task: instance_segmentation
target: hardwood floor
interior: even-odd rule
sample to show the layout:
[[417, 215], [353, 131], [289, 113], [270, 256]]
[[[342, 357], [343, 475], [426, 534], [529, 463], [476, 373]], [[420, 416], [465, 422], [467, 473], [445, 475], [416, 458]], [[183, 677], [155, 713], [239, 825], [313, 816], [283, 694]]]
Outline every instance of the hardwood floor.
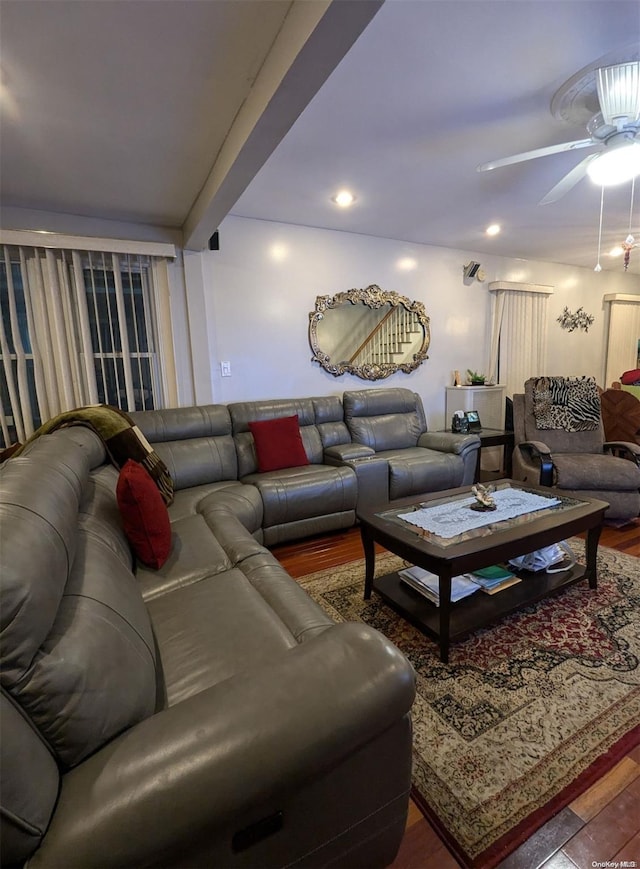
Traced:
[[[500, 864], [500, 869], [591, 869], [595, 867], [640, 869], [640, 745], [628, 754], [608, 773], [560, 812]], [[359, 530], [349, 530], [276, 547], [272, 552], [294, 578], [363, 557]], [[431, 825], [412, 801], [410, 807], [405, 836], [391, 869], [465, 869], [452, 855]], [[619, 529], [605, 527], [599, 543], [640, 559], [640, 519]]]

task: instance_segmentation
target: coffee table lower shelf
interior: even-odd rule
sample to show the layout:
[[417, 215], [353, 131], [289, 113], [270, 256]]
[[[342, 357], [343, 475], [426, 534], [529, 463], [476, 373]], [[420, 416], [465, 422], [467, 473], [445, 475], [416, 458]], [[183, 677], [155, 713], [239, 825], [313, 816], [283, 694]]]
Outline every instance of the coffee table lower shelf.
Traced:
[[[448, 658], [448, 642], [458, 640], [475, 630], [497, 622], [506, 615], [555, 594], [584, 579], [589, 579], [589, 574], [584, 565], [577, 564], [565, 572], [553, 574], [539, 573], [520, 573], [521, 582], [490, 595], [481, 590], [455, 603], [451, 603], [448, 611], [449, 635], [445, 648], [441, 648], [441, 659], [446, 662]], [[386, 603], [413, 625], [440, 644], [441, 640], [440, 624], [441, 609], [400, 579], [398, 573], [392, 573], [373, 579], [373, 588]], [[596, 585], [595, 577], [588, 582], [593, 589]]]

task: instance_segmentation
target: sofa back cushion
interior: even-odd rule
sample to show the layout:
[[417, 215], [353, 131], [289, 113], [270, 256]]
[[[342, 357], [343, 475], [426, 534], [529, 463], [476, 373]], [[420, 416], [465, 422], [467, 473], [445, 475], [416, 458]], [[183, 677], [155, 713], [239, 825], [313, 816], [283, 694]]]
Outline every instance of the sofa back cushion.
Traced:
[[58, 796], [60, 778], [57, 763], [48, 747], [29, 719], [3, 690], [0, 696], [0, 719], [2, 726], [2, 738], [0, 742], [0, 767], [2, 771], [2, 781], [0, 823], [0, 866], [22, 866], [27, 857], [37, 848], [49, 824]]
[[403, 449], [416, 446], [419, 436], [427, 430], [426, 420], [422, 403], [418, 394], [403, 388], [384, 388], [346, 391], [343, 396], [345, 420], [353, 441], [368, 446], [377, 452], [386, 450]]
[[225, 405], [206, 405], [150, 411], [131, 412], [131, 417], [166, 465], [174, 482], [174, 489], [179, 490], [202, 484], [238, 479], [238, 468], [229, 412]]
[[[0, 618], [3, 651], [0, 681], [4, 690], [64, 768], [73, 766], [125, 729], [154, 712], [156, 701], [156, 674], [154, 645], [149, 617], [132, 571], [129, 548], [115, 540], [123, 536], [116, 507], [110, 515], [104, 510], [103, 485], [92, 487], [89, 455], [63, 430], [36, 440], [28, 454], [8, 461], [0, 472], [0, 522], [3, 528], [0, 564], [3, 579]], [[93, 500], [102, 514], [102, 520], [91, 519]], [[14, 772], [28, 778], [28, 768]], [[116, 528], [101, 528], [113, 520]], [[110, 494], [115, 506], [115, 490]]]
[[323, 458], [323, 444], [316, 422], [314, 399], [310, 398], [301, 399], [280, 399], [233, 403], [228, 406], [238, 458], [238, 472], [240, 480], [247, 475], [260, 471], [254, 440], [249, 427], [249, 422], [277, 419], [297, 415], [303, 445], [309, 463], [316, 464], [321, 463]]
[[351, 443], [351, 436], [344, 420], [344, 411], [341, 398], [337, 396], [327, 396], [312, 399], [316, 424], [321, 440], [324, 449], [338, 445]]

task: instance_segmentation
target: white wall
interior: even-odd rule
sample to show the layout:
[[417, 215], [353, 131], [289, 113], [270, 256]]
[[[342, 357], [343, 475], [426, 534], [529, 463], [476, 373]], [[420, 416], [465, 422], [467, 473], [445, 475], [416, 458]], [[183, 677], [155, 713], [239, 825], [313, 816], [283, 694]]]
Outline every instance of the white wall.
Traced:
[[[388, 385], [409, 387], [422, 395], [431, 429], [444, 425], [445, 386], [452, 384], [453, 370], [486, 370], [489, 322], [489, 281], [505, 280], [554, 285], [555, 293], [549, 298], [548, 373], [556, 375], [591, 374], [602, 384], [605, 346], [605, 315], [602, 297], [608, 293], [640, 293], [638, 276], [606, 271], [600, 273], [554, 264], [485, 256], [473, 252], [404, 243], [392, 240], [228, 216], [220, 228], [220, 250], [196, 255], [202, 257], [202, 309], [206, 316], [207, 348], [195, 341], [191, 351], [196, 372], [201, 365], [211, 369], [198, 374], [206, 380], [210, 376], [213, 402], [226, 402], [265, 398], [341, 394], [343, 390]], [[317, 297], [373, 284], [423, 302], [431, 321], [430, 358], [412, 374], [396, 374], [384, 381], [367, 382], [347, 374], [335, 379], [312, 360], [308, 339], [308, 318]], [[567, 333], [555, 320], [566, 304], [572, 311], [581, 306], [596, 318], [589, 332]], [[487, 276], [486, 283], [463, 284], [462, 266], [471, 259], [480, 260]], [[221, 377], [220, 361], [231, 362], [231, 377]], [[189, 300], [198, 288], [186, 286]]]

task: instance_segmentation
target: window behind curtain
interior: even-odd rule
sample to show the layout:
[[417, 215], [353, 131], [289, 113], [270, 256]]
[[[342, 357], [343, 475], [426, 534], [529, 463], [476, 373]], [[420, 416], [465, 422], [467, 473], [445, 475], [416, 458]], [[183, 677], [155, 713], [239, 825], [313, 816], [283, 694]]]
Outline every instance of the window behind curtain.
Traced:
[[[11, 408], [20, 401], [19, 389], [27, 393], [33, 427], [37, 427], [42, 423], [36, 392], [34, 372], [34, 359], [30, 341], [22, 276], [19, 262], [5, 262], [4, 257], [0, 262], [0, 306], [2, 317], [0, 336], [0, 350], [2, 363], [0, 367], [0, 403], [3, 408]], [[13, 414], [9, 412], [6, 416], [5, 436], [3, 446], [18, 440], [16, 421], [20, 426], [20, 420], [16, 420]]]
[[[120, 271], [109, 268], [109, 260], [100, 254], [87, 256], [83, 264], [83, 276], [94, 361], [94, 369], [99, 402], [130, 410], [155, 409], [158, 405], [159, 382], [154, 323], [149, 290], [149, 265], [145, 258], [135, 257], [120, 258]], [[118, 282], [119, 280], [124, 310], [118, 304]], [[132, 400], [127, 399], [127, 386]]]
[[147, 256], [3, 246], [0, 252], [0, 303], [2, 318], [0, 333], [0, 424], [3, 446], [26, 440], [40, 424], [61, 412], [85, 404], [106, 403], [127, 411], [163, 407], [162, 383], [157, 346], [153, 258]]

